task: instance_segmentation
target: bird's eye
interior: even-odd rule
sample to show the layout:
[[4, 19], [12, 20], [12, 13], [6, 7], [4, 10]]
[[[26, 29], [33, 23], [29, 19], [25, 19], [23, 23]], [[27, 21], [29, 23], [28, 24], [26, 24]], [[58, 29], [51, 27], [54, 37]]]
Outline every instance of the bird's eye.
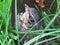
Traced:
[[34, 21], [32, 16], [30, 16], [30, 22], [32, 23], [36, 22]]
[[34, 23], [34, 20], [31, 20], [32, 23]]

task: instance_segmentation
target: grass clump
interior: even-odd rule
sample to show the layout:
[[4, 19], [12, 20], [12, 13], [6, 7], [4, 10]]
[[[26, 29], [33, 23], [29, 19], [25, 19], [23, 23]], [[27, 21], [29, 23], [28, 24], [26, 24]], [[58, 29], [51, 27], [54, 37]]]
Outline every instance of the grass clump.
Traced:
[[[20, 45], [22, 44], [19, 43], [23, 41], [22, 40], [26, 37], [25, 36], [29, 34], [34, 35], [38, 35], [27, 42], [22, 45], [28, 45], [29, 45], [33, 43], [34, 42], [35, 42], [34, 45], [38, 45], [42, 43], [50, 41], [55, 39], [60, 38], [60, 27], [59, 29], [60, 24], [58, 23], [58, 27], [56, 28], [54, 24], [54, 20], [55, 22], [58, 17], [60, 18], [60, 0], [57, 0], [57, 8], [55, 13], [54, 14], [48, 13], [47, 13], [44, 11], [42, 11], [42, 16], [41, 20], [36, 23], [33, 27], [26, 32], [22, 32], [18, 31], [18, 26], [17, 22], [18, 24], [17, 15], [17, 0], [15, 0], [15, 30], [11, 28], [13, 27], [10, 25], [12, 25], [11, 20], [11, 15], [12, 17], [11, 12], [11, 8], [12, 0], [2, 0], [4, 1], [0, 1], [0, 45], [17, 45], [15, 44]], [[37, 24], [41, 22], [42, 20], [44, 23], [44, 28], [40, 30], [36, 30], [34, 31], [32, 30]], [[37, 40], [44, 38], [42, 37], [46, 37], [47, 36], [52, 36], [48, 39], [42, 40], [43, 41], [39, 41]], [[49, 9], [49, 13], [50, 11], [52, 6], [55, 0], [53, 0], [53, 1]], [[22, 35], [25, 35], [21, 38], [19, 38], [20, 35], [24, 34]], [[60, 22], [59, 19], [58, 21], [59, 23]], [[49, 17], [52, 16], [52, 18]], [[16, 43], [17, 40], [18, 43]], [[58, 45], [57, 42], [56, 45]]]

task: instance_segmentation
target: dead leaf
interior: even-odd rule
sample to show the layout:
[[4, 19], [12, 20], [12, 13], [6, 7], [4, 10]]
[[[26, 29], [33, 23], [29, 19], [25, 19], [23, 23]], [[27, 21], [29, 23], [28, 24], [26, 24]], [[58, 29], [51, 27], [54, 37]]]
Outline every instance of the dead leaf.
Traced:
[[45, 7], [44, 2], [43, 4], [44, 0], [35, 0], [41, 8]]

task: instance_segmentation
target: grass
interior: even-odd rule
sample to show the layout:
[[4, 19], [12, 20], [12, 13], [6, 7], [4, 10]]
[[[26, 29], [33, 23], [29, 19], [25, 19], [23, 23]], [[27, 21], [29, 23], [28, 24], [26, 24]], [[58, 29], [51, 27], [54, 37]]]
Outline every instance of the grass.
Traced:
[[[17, 45], [22, 45], [19, 43], [22, 42], [22, 41], [25, 38], [26, 35], [31, 34], [31, 35], [38, 35], [27, 42], [28, 42], [24, 43], [24, 45], [30, 45], [31, 43], [35, 42], [35, 44], [34, 45], [38, 45], [45, 42], [47, 42], [58, 38], [60, 38], [60, 28], [57, 28], [54, 26], [54, 21], [55, 21], [55, 19], [57, 19], [57, 17], [60, 17], [60, 0], [57, 0], [57, 8], [55, 14], [51, 14], [51, 13], [47, 14], [45, 11], [42, 11], [42, 19], [39, 21], [33, 27], [26, 32], [20, 32], [20, 31], [18, 31], [18, 20], [17, 20], [17, 0], [15, 0], [15, 27], [16, 29], [15, 30], [11, 28], [12, 26], [11, 26], [12, 23], [11, 23], [11, 16], [13, 16], [11, 15], [11, 4], [12, 4], [12, 0], [3, 0], [3, 1], [0, 1], [0, 45], [16, 45], [15, 39], [18, 42]], [[44, 22], [45, 27], [42, 29], [41, 30], [35, 30], [34, 32], [33, 29], [39, 23], [42, 21]], [[48, 39], [45, 39], [46, 40], [40, 41], [39, 43], [38, 40], [46, 36], [53, 36], [51, 38]], [[55, 0], [53, 0], [53, 1], [49, 9], [49, 12], [50, 12], [52, 6], [52, 7]], [[19, 37], [21, 34], [24, 34], [24, 36], [22, 38], [19, 38]], [[59, 25], [58, 26], [60, 26], [60, 24], [58, 23]], [[52, 16], [52, 18], [49, 17]], [[60, 22], [59, 19], [58, 22]], [[52, 27], [51, 29], [50, 27]], [[47, 33], [46, 31], [48, 31]], [[46, 33], [45, 33], [46, 32]]]

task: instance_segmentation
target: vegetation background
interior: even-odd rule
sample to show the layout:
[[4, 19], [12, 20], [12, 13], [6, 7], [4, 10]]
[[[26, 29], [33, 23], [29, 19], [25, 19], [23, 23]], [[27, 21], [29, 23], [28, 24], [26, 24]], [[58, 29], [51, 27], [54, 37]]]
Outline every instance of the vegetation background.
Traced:
[[[35, 24], [31, 29], [29, 29], [30, 31], [27, 31], [27, 32], [21, 32], [21, 31], [18, 31], [18, 26], [17, 23], [18, 23], [17, 16], [18, 13], [21, 12], [19, 10], [21, 4], [24, 4], [23, 2], [24, 2], [24, 0], [17, 1], [17, 0], [0, 0], [0, 45], [16, 45], [17, 44], [17, 45], [22, 45], [19, 43], [22, 42], [22, 40], [23, 40], [27, 34], [32, 34], [32, 35], [39, 35], [28, 41], [29, 41], [23, 44], [23, 45], [30, 45], [31, 43], [35, 42], [35, 44], [34, 45], [38, 45], [44, 43], [45, 42], [51, 41], [55, 39], [59, 39], [60, 42], [60, 39], [59, 39], [60, 38], [60, 19], [59, 19], [60, 18], [60, 0], [53, 0], [49, 8], [49, 5], [48, 6], [46, 5], [46, 7], [44, 8], [44, 10], [40, 8], [40, 9], [38, 8], [39, 10], [41, 10], [42, 17], [41, 20], [39, 22], [43, 21], [44, 22], [43, 24], [44, 24], [44, 28], [40, 30], [36, 30], [36, 31], [31, 31], [33, 27], [37, 25]], [[41, 41], [38, 41], [40, 39], [44, 37], [49, 36], [49, 38]], [[52, 6], [55, 11], [55, 7], [53, 7], [53, 4], [55, 4], [56, 5], [56, 11], [53, 13]], [[54, 43], [51, 43], [51, 45], [60, 45], [59, 43], [55, 42]], [[24, 34], [24, 36], [22, 38], [19, 37], [21, 35]], [[15, 29], [13, 29], [13, 26], [15, 22]], [[48, 9], [48, 11], [46, 10], [45, 9]], [[56, 4], [54, 2], [56, 1]], [[56, 21], [57, 23], [55, 23]], [[19, 3], [16, 3], [19, 2]], [[47, 3], [47, 4], [49, 4]], [[17, 5], [17, 4], [19, 4]], [[15, 6], [13, 7], [13, 6]], [[18, 5], [19, 5], [19, 6]], [[12, 6], [12, 7], [11, 7]], [[38, 24], [38, 23], [37, 23]], [[12, 24], [13, 24], [13, 25]], [[36, 41], [36, 42], [35, 41]]]

